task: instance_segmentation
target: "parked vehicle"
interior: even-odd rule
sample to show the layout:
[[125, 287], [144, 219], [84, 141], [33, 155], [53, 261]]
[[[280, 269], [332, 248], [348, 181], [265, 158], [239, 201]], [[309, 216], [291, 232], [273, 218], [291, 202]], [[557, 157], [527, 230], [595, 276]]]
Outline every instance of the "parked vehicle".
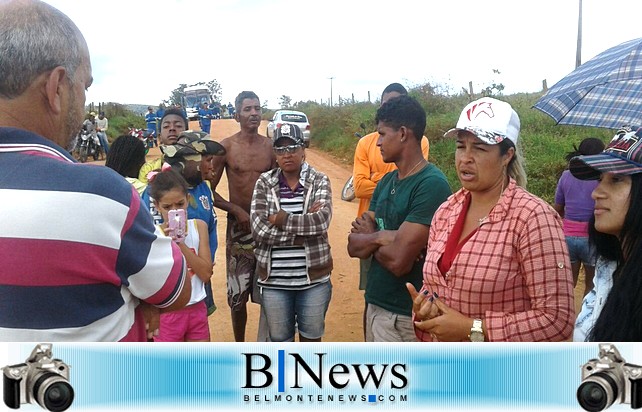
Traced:
[[274, 131], [284, 123], [296, 124], [301, 129], [305, 147], [309, 147], [310, 141], [310, 124], [307, 117], [303, 112], [288, 110], [277, 110], [272, 119], [267, 126], [267, 136], [272, 139], [274, 138]]
[[202, 85], [186, 87], [183, 92], [183, 107], [184, 107], [189, 120], [198, 120], [198, 111], [202, 103], [207, 103], [209, 106], [213, 101], [210, 91], [206, 86]]
[[[341, 192], [341, 198], [342, 200], [350, 202], [355, 199], [356, 195], [354, 189], [354, 182], [353, 180], [354, 176], [351, 176], [344, 185], [344, 186]], [[355, 136], [361, 139], [366, 133], [366, 127], [364, 123], [361, 123], [360, 126], [363, 132], [361, 133], [355, 132]]]
[[154, 146], [155, 132], [145, 129], [140, 129], [132, 127], [129, 127], [128, 135], [136, 137], [142, 141], [145, 145], [146, 149], [148, 149]]
[[78, 146], [79, 159], [81, 163], [86, 163], [88, 156], [93, 156], [94, 160], [98, 160], [104, 152], [99, 140], [97, 136], [94, 132], [89, 131], [89, 132], [84, 129], [80, 131], [77, 142]]

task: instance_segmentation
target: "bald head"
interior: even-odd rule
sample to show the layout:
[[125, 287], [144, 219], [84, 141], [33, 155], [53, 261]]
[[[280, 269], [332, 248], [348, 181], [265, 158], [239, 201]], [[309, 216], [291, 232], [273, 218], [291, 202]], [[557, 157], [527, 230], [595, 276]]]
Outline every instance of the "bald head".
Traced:
[[64, 14], [48, 4], [34, 0], [0, 0], [0, 97], [11, 99], [21, 95], [33, 82], [38, 76], [49, 71], [58, 66], [64, 67], [69, 78], [73, 78], [85, 55], [87, 48], [84, 38], [75, 24]]

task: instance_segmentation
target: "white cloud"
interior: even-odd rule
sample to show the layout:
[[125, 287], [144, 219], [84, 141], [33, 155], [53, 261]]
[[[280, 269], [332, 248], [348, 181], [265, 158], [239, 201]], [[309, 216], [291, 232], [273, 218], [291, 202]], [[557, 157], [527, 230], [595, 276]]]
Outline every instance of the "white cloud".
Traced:
[[[357, 100], [366, 100], [368, 91], [375, 100], [386, 85], [396, 80], [410, 86], [428, 81], [449, 84], [455, 92], [472, 80], [477, 90], [493, 81], [504, 83], [508, 93], [540, 90], [543, 78], [551, 86], [574, 68], [577, 30], [577, 0], [543, 0], [536, 2], [505, 0], [415, 1], [281, 0], [273, 1], [167, 0], [157, 1], [115, 0], [102, 4], [98, 9], [72, 0], [48, 0], [78, 23], [90, 46], [95, 82], [88, 94], [89, 101], [116, 101], [126, 103], [157, 104], [180, 84], [217, 79], [223, 88], [223, 102], [232, 101], [241, 90], [253, 90], [273, 108], [281, 95], [288, 95], [295, 101], [329, 99], [331, 75], [334, 100], [354, 94]], [[584, 0], [583, 62], [614, 45], [640, 36], [640, 32], [629, 16], [641, 15], [642, 3], [625, 0]], [[502, 75], [493, 75], [492, 69], [499, 69]]]

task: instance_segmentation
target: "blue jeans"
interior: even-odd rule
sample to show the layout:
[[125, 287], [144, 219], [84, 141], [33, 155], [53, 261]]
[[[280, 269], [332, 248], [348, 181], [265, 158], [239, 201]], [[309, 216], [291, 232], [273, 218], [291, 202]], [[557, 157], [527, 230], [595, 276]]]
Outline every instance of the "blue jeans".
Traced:
[[584, 264], [585, 266], [594, 267], [596, 263], [596, 251], [594, 245], [589, 244], [589, 237], [567, 236], [565, 237], [569, 253], [570, 260], [572, 264], [579, 262]]
[[287, 290], [261, 287], [262, 305], [266, 315], [271, 342], [294, 342], [296, 328], [298, 328], [299, 334], [308, 339], [318, 339], [323, 336], [325, 327], [325, 317], [332, 294], [332, 287], [331, 282], [327, 281], [304, 290]]
[[109, 146], [107, 141], [107, 137], [105, 132], [97, 132], [97, 135], [100, 141], [100, 143], [103, 148], [105, 155], [107, 154], [109, 150]]

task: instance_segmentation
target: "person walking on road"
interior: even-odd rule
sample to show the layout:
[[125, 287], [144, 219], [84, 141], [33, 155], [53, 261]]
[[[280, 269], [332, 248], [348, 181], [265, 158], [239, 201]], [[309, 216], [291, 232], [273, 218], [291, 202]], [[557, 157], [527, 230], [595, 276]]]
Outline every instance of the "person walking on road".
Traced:
[[208, 134], [210, 133], [211, 126], [211, 122], [213, 115], [212, 111], [209, 108], [207, 102], [203, 102], [201, 106], [198, 111], [199, 119], [199, 123], [202, 131]]

